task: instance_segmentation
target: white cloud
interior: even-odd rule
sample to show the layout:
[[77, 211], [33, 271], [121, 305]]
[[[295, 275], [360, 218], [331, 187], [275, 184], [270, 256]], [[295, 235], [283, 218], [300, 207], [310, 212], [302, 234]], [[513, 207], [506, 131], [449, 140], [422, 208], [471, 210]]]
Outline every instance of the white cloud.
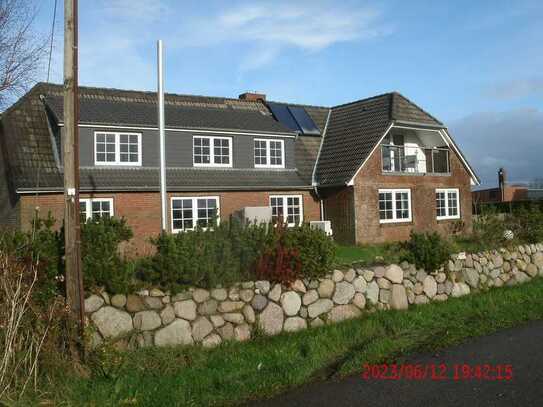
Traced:
[[169, 10], [167, 6], [160, 0], [102, 0], [102, 10], [105, 12], [106, 16], [118, 19], [143, 22], [150, 22], [157, 21], [160, 17], [165, 15]]
[[178, 37], [177, 46], [186, 47], [211, 46], [225, 44], [250, 44], [245, 60], [250, 64], [241, 63], [240, 69], [255, 69], [271, 62], [288, 47], [308, 52], [316, 52], [338, 43], [363, 40], [390, 33], [390, 28], [380, 22], [380, 13], [370, 6], [347, 7], [328, 2], [318, 1], [297, 4], [281, 1], [243, 5], [223, 10], [216, 14], [194, 19], [188, 22]]

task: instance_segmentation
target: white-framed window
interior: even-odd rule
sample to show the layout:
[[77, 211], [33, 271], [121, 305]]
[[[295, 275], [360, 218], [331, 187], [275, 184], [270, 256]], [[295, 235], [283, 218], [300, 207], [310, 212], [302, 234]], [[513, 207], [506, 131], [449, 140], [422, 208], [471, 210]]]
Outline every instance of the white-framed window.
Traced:
[[436, 215], [437, 219], [456, 219], [460, 218], [460, 210], [459, 189], [436, 189]]
[[94, 156], [96, 165], [116, 165], [141, 166], [142, 149], [141, 146], [141, 133], [112, 132], [106, 131], [98, 131], [94, 133]]
[[287, 226], [291, 226], [300, 225], [303, 220], [303, 199], [302, 195], [283, 195], [281, 196], [275, 195], [269, 197], [269, 202], [272, 209], [272, 222], [276, 223], [281, 220], [287, 224]]
[[379, 215], [380, 223], [410, 222], [412, 220], [411, 199], [411, 193], [410, 189], [379, 189]]
[[198, 226], [205, 229], [211, 227], [219, 222], [219, 196], [202, 196], [200, 197], [171, 197], [171, 226], [174, 233], [182, 231], [193, 230]]
[[90, 219], [96, 219], [100, 217], [113, 217], [114, 215], [113, 198], [86, 198], [84, 199], [80, 199], [80, 212], [82, 220], [86, 221]]
[[232, 167], [232, 137], [199, 136], [193, 136], [193, 162], [194, 166], [211, 166]]
[[285, 168], [285, 159], [284, 142], [283, 140], [263, 139], [254, 139], [254, 163], [256, 168]]

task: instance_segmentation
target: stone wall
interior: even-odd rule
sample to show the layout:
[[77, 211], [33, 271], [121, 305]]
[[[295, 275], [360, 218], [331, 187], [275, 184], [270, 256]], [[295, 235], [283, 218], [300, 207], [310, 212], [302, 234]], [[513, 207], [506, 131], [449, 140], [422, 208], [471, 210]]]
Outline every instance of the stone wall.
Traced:
[[274, 335], [284, 331], [290, 332], [356, 317], [373, 310], [406, 309], [411, 305], [442, 301], [492, 287], [521, 283], [543, 274], [543, 244], [519, 246], [512, 250], [503, 249], [475, 254], [454, 254], [445, 267], [435, 273], [428, 273], [408, 263], [347, 270], [335, 270], [328, 277], [317, 280], [298, 280], [288, 287], [266, 281], [245, 282], [230, 288], [192, 289], [172, 296], [157, 289], [143, 290], [137, 294], [109, 296], [106, 292], [96, 293], [84, 300], [91, 334], [91, 346], [95, 346], [107, 339], [114, 339], [128, 347], [159, 346], [200, 343], [204, 346], [214, 346], [226, 340], [248, 341], [257, 329], [266, 334]]

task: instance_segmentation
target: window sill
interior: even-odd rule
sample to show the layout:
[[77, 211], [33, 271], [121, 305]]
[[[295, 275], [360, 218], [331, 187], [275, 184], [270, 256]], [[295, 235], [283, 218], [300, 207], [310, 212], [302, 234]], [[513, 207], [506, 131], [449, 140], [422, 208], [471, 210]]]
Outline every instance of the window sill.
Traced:
[[447, 177], [451, 176], [451, 172], [445, 173], [433, 173], [411, 172], [389, 171], [387, 171], [382, 170], [382, 175], [393, 176], [432, 176], [443, 177]]
[[412, 219], [408, 219], [404, 220], [384, 220], [386, 221], [381, 220], [379, 221], [380, 225], [400, 225], [411, 224], [413, 223]]

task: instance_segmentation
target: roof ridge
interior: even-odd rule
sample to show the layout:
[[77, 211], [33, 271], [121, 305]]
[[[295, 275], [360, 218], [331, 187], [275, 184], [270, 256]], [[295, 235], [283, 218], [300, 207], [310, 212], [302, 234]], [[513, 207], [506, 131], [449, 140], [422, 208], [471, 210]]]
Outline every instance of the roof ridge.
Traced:
[[265, 103], [271, 103], [280, 104], [298, 107], [304, 107], [320, 109], [327, 110], [331, 109], [331, 107], [319, 105], [304, 104], [298, 103], [282, 102], [270, 100], [266, 100]]
[[[442, 125], [444, 124], [438, 119], [434, 116], [407, 97], [400, 93], [396, 91], [395, 91], [391, 93], [395, 94], [393, 95], [399, 96], [404, 99], [412, 105], [414, 106], [425, 114], [427, 115], [438, 123]], [[391, 119], [395, 120], [395, 119], [392, 115], [392, 109], [391, 111]]]
[[334, 109], [351, 105], [359, 103], [368, 101], [390, 95], [398, 92], [393, 91], [392, 92], [388, 92], [369, 97], [341, 104], [333, 106], [332, 109]]

